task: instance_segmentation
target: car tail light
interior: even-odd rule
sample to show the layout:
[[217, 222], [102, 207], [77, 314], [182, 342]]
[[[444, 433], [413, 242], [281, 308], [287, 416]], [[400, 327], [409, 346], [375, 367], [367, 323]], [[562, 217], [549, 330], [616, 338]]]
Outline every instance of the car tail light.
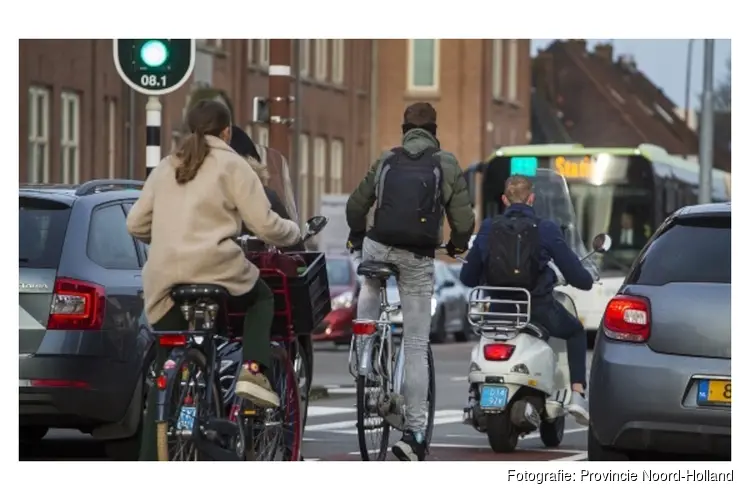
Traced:
[[512, 355], [514, 351], [515, 347], [514, 345], [499, 343], [492, 344], [488, 344], [484, 346], [484, 356], [486, 360], [493, 361], [507, 361]]
[[160, 346], [165, 347], [179, 347], [187, 345], [187, 336], [180, 334], [165, 334], [163, 335], [158, 335], [158, 342]]
[[105, 289], [100, 285], [68, 278], [57, 278], [54, 285], [54, 291], [48, 323], [48, 330], [99, 330], [103, 327], [106, 299]]
[[374, 321], [362, 320], [357, 320], [352, 323], [352, 333], [355, 335], [371, 335], [375, 333], [378, 324]]
[[89, 384], [87, 382], [71, 380], [51, 379], [32, 379], [29, 384], [33, 387], [48, 388], [75, 388], [84, 389], [89, 388]]
[[604, 334], [611, 339], [620, 341], [641, 343], [647, 341], [650, 335], [650, 305], [646, 298], [623, 295], [616, 295], [608, 304], [603, 317]]

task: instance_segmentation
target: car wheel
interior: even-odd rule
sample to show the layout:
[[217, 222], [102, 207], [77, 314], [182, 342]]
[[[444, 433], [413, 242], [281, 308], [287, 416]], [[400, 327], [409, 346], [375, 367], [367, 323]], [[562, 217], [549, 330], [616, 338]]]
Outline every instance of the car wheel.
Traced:
[[37, 426], [19, 426], [19, 440], [22, 445], [36, 444], [44, 438], [49, 431], [49, 427]]
[[441, 307], [438, 312], [436, 320], [436, 330], [430, 334], [430, 341], [435, 344], [441, 344], [446, 342], [447, 338], [447, 333], [445, 327], [445, 310]]
[[611, 448], [603, 446], [596, 438], [591, 426], [589, 424], [588, 435], [588, 461], [628, 461], [629, 457], [627, 453]]

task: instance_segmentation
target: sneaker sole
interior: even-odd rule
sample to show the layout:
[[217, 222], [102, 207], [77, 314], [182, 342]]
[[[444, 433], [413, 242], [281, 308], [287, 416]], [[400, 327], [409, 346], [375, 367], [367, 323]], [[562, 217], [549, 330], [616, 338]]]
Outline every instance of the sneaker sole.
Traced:
[[589, 415], [588, 411], [577, 405], [573, 404], [568, 407], [568, 411], [574, 418], [577, 423], [582, 426], [589, 426]]
[[238, 396], [244, 399], [248, 400], [257, 405], [263, 407], [269, 407], [274, 408], [280, 406], [280, 400], [277, 394], [251, 382], [241, 380], [237, 382], [235, 391]]
[[392, 447], [392, 451], [397, 458], [401, 461], [419, 461], [417, 455], [413, 451], [409, 445], [398, 442]]

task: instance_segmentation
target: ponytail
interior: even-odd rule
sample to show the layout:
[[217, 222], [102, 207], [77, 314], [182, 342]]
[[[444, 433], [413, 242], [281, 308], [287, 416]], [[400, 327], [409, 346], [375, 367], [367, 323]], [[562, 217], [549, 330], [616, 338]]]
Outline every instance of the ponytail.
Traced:
[[205, 137], [203, 134], [191, 133], [187, 137], [177, 149], [175, 156], [180, 163], [176, 168], [175, 177], [178, 184], [183, 185], [195, 178], [199, 170], [209, 153], [210, 149]]

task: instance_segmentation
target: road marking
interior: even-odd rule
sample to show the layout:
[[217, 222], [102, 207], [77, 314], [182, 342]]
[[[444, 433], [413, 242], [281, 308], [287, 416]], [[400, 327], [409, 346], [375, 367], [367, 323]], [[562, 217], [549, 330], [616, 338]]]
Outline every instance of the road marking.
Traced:
[[304, 458], [303, 461], [319, 461], [322, 459], [318, 458]]
[[352, 407], [333, 407], [312, 405], [308, 407], [308, 417], [315, 417], [335, 415], [340, 414], [353, 413], [357, 410]]
[[[486, 435], [477, 433], [479, 434], [474, 435], [452, 434], [448, 434], [444, 436], [447, 438], [454, 438], [461, 439], [465, 438], [476, 439], [486, 439]], [[587, 431], [589, 429], [585, 427], [578, 427], [564, 430], [564, 434], [569, 434]], [[539, 432], [533, 432], [521, 438], [522, 439], [535, 439], [540, 438]]]
[[468, 382], [468, 376], [466, 376], [454, 377], [456, 376], [452, 377], [449, 379], [453, 382]]
[[582, 452], [584, 453], [579, 453], [575, 455], [561, 458], [557, 458], [549, 461], [583, 461], [588, 459], [588, 455], [587, 452]]
[[350, 387], [344, 387], [342, 388], [333, 388], [327, 389], [328, 394], [331, 395], [351, 395], [356, 394], [356, 388]]
[[[356, 424], [356, 420], [348, 420], [346, 421], [341, 421], [310, 425], [306, 425], [305, 432], [330, 432], [344, 434], [357, 434]], [[463, 422], [463, 410], [439, 410], [435, 412], [434, 425], [441, 425], [455, 423]]]

